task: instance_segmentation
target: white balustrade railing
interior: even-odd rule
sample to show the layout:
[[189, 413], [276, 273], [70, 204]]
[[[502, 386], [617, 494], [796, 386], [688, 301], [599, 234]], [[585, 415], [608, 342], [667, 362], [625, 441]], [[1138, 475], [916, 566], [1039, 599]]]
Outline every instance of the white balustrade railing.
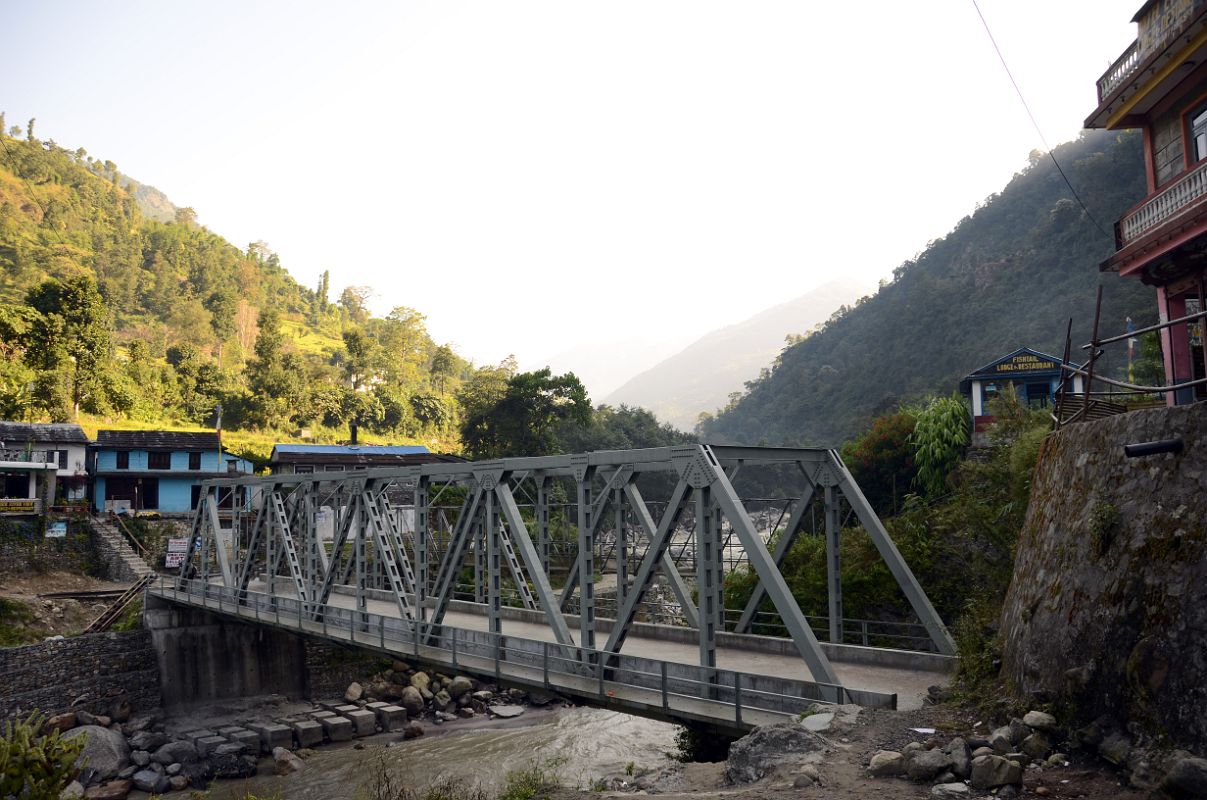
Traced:
[[1207, 160], [1192, 171], [1121, 219], [1119, 223], [1119, 247], [1124, 247], [1155, 228], [1187, 211], [1201, 202], [1207, 194]]
[[1097, 82], [1099, 103], [1118, 87], [1127, 77], [1133, 73], [1140, 63], [1142, 53], [1138, 40], [1133, 42]]

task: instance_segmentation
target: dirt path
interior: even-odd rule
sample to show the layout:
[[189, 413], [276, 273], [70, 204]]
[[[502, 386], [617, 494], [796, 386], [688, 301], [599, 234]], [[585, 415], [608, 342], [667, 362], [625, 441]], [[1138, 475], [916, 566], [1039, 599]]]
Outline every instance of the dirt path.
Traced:
[[108, 582], [71, 572], [52, 572], [42, 574], [33, 573], [0, 575], [0, 598], [8, 602], [0, 606], [0, 640], [13, 644], [36, 642], [48, 636], [77, 634], [86, 627], [108, 607], [110, 600], [51, 599], [38, 596], [49, 593], [128, 589], [128, 584]]
[[[906, 712], [863, 711], [852, 730], [830, 737], [830, 746], [816, 763], [821, 782], [803, 781], [804, 785], [793, 785], [802, 774], [800, 765], [788, 760], [772, 774], [755, 783], [737, 786], [725, 783], [725, 764], [690, 764], [671, 769], [660, 776], [647, 776], [648, 792], [631, 786], [625, 790], [597, 793], [563, 790], [554, 795], [556, 800], [582, 800], [604, 797], [623, 798], [636, 793], [657, 794], [667, 800], [698, 800], [709, 797], [744, 800], [861, 800], [866, 797], [887, 800], [918, 800], [931, 797], [931, 784], [914, 784], [900, 778], [869, 778], [865, 768], [872, 755], [879, 750], [899, 750], [911, 741], [924, 742], [933, 736], [944, 742], [955, 735], [987, 734], [990, 726], [968, 716], [967, 712], [940, 707]], [[1099, 761], [1079, 762], [1076, 756], [1069, 767], [1026, 770], [1020, 797], [1081, 798], [1088, 800], [1141, 800], [1149, 795], [1123, 787], [1114, 771]], [[973, 790], [970, 797], [990, 797], [990, 792]], [[934, 734], [915, 733], [911, 728], [936, 729]], [[1047, 793], [1036, 794], [1038, 787], [1044, 787]]]

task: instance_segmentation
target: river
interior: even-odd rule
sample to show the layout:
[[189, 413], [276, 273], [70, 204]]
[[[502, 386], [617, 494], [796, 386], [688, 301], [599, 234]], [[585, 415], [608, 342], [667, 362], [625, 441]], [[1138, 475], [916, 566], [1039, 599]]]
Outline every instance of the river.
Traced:
[[548, 762], [564, 784], [585, 788], [603, 776], [623, 775], [630, 763], [637, 769], [658, 768], [671, 762], [666, 753], [676, 751], [676, 726], [601, 709], [583, 707], [566, 709], [529, 708], [523, 716], [511, 721], [464, 720], [439, 726], [425, 724], [427, 736], [399, 743], [400, 734], [382, 734], [364, 740], [364, 750], [348, 745], [323, 747], [306, 760], [305, 770], [290, 776], [274, 776], [272, 758], [261, 760], [260, 775], [244, 781], [217, 781], [211, 785], [210, 800], [242, 800], [246, 793], [283, 800], [331, 800], [356, 797], [378, 758], [384, 758], [392, 773], [416, 788], [449, 777], [487, 788], [499, 788], [507, 771]]

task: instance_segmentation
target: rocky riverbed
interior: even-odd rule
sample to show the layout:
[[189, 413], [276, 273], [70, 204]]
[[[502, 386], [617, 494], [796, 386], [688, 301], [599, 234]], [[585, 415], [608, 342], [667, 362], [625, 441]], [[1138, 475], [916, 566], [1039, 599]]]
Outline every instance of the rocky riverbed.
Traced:
[[266, 769], [277, 774], [288, 774], [305, 769], [305, 759], [321, 748], [335, 746], [364, 747], [364, 742], [385, 735], [389, 744], [416, 739], [442, 727], [463, 726], [475, 720], [485, 723], [518, 719], [531, 710], [563, 706], [564, 700], [551, 694], [499, 688], [464, 675], [448, 675], [397, 661], [365, 682], [353, 682], [342, 697], [316, 702], [291, 702], [282, 697], [261, 698], [258, 702], [221, 704], [166, 716], [158, 712], [134, 714], [127, 705], [115, 704], [105, 716], [79, 710], [54, 716], [45, 724], [48, 730], [60, 730], [67, 738], [86, 737], [83, 769], [68, 795], [120, 800], [137, 791], [159, 794], [188, 789], [204, 789], [214, 781], [251, 778]]

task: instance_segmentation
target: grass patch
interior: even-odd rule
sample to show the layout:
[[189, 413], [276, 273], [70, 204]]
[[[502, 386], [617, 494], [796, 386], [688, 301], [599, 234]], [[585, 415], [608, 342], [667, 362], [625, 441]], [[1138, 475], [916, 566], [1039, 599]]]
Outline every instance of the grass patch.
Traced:
[[33, 618], [33, 614], [24, 603], [0, 597], [0, 646], [9, 647], [18, 646], [35, 642], [41, 638], [36, 632], [29, 630], [26, 626]]

